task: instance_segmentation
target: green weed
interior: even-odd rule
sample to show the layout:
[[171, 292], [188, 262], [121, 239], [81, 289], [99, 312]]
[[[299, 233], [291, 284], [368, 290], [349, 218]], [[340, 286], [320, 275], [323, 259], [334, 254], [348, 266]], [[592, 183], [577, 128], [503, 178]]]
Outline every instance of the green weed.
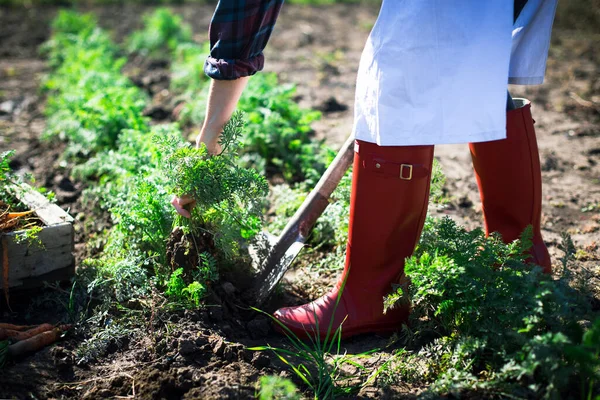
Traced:
[[15, 152], [13, 149], [9, 151], [0, 152], [0, 197], [2, 201], [12, 208], [18, 211], [21, 205], [14, 196], [12, 183], [17, 177], [14, 175], [10, 166], [10, 159], [14, 156]]
[[113, 352], [117, 349], [121, 349], [130, 339], [135, 332], [143, 327], [138, 323], [143, 320], [140, 318], [136, 318], [127, 312], [121, 312], [114, 310], [110, 310], [103, 306], [94, 309], [93, 315], [87, 322], [89, 329], [89, 337], [84, 340], [82, 344], [78, 346], [75, 352], [76, 359], [78, 364], [86, 364], [104, 357], [112, 351]]
[[43, 228], [40, 226], [33, 226], [17, 234], [15, 238], [15, 243], [26, 243], [28, 247], [33, 247], [44, 248], [43, 243], [39, 237], [39, 235]]
[[[363, 383], [371, 373], [355, 360], [377, 351], [377, 349], [355, 355], [348, 355], [341, 352], [341, 346], [342, 326], [334, 327], [330, 321], [325, 339], [321, 339], [317, 333], [308, 332], [309, 342], [304, 342], [288, 328], [272, 316], [258, 309], [253, 309], [270, 317], [284, 332], [292, 348], [277, 348], [269, 345], [250, 348], [248, 350], [261, 351], [272, 351], [293, 373], [298, 378], [313, 392], [314, 398], [324, 400], [337, 398], [341, 396], [349, 396], [357, 393]], [[349, 375], [343, 372], [343, 366], [350, 366], [358, 370], [354, 375]]]

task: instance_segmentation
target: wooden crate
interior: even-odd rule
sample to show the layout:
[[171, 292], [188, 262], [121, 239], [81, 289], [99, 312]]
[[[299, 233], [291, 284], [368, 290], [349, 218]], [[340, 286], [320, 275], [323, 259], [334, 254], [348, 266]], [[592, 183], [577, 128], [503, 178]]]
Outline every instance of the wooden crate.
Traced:
[[[73, 253], [74, 247], [74, 239], [73, 218], [58, 206], [49, 202], [47, 198], [26, 184], [18, 184], [15, 191], [16, 197], [39, 217], [44, 225], [38, 236], [43, 246], [17, 241], [17, 236], [24, 231], [17, 231], [4, 234], [7, 238], [9, 266], [9, 289], [31, 288], [42, 286], [45, 281], [51, 282], [69, 279], [74, 274], [75, 260]], [[0, 256], [0, 272], [5, 270]], [[4, 249], [0, 240], [0, 255]], [[0, 279], [0, 288], [3, 287], [3, 279]]]

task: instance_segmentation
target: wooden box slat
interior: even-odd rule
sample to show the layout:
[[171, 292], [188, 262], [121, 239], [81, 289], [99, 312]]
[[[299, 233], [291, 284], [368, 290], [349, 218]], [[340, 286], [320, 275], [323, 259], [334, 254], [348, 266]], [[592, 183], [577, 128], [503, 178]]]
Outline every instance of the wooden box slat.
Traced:
[[43, 195], [26, 184], [22, 183], [15, 186], [15, 196], [24, 204], [32, 210], [35, 210], [35, 213], [45, 225], [50, 226], [65, 223], [65, 222], [72, 223], [73, 219], [72, 217], [58, 206], [52, 203]]
[[[19, 235], [24, 231], [11, 232], [6, 234], [8, 245], [9, 271], [9, 288], [29, 288], [43, 285], [44, 280], [64, 280], [69, 278], [74, 274], [75, 261], [73, 253], [74, 247], [74, 239], [73, 218], [58, 206], [49, 202], [45, 197], [26, 184], [19, 184], [16, 188], [15, 193], [17, 198], [37, 215], [44, 224], [38, 235], [41, 246], [18, 240]], [[0, 272], [5, 268], [0, 257]], [[0, 279], [0, 289], [4, 286], [1, 278]], [[4, 250], [0, 241], [0, 251]]]

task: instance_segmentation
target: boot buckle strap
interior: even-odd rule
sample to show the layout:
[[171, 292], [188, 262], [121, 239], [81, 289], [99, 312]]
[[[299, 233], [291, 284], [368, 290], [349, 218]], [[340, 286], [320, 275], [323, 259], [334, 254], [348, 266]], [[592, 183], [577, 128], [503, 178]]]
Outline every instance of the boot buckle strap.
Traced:
[[[401, 164], [400, 169], [399, 178], [403, 180], [412, 180], [413, 172], [413, 165], [409, 164]], [[408, 171], [405, 173], [406, 169]]]
[[389, 161], [379, 157], [368, 157], [363, 163], [364, 167], [371, 172], [385, 176], [406, 181], [410, 181], [428, 176], [428, 171], [422, 164], [397, 163]]

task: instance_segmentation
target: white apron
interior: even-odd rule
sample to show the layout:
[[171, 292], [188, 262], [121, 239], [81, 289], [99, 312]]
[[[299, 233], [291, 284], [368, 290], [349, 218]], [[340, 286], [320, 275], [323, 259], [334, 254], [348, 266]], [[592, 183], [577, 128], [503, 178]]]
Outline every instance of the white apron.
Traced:
[[356, 90], [354, 132], [355, 138], [384, 146], [415, 145], [480, 142], [505, 138], [507, 83], [524, 84], [539, 84], [543, 81], [551, 31], [557, 0], [529, 0], [513, 26], [513, 0], [471, 0], [459, 1], [437, 0], [384, 0], [377, 20], [367, 41], [360, 63]]

